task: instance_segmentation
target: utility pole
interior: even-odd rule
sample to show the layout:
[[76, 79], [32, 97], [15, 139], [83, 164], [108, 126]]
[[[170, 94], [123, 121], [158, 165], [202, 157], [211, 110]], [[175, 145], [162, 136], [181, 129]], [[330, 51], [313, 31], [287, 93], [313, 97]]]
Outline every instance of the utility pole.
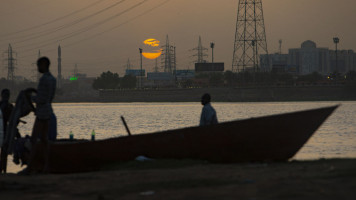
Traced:
[[139, 48], [140, 56], [140, 73], [139, 84], [139, 88], [142, 89], [142, 55], [143, 49]]
[[335, 44], [335, 49], [336, 61], [336, 65], [335, 70], [337, 74], [338, 72], [338, 44], [340, 41], [341, 40], [337, 37], [334, 37], [333, 40]]
[[210, 46], [212, 50], [212, 63], [214, 63], [214, 51], [215, 43], [212, 42], [210, 45]]
[[215, 43], [213, 42], [209, 44], [211, 45], [210, 46], [212, 50], [212, 67], [214, 70], [214, 51]]
[[335, 55], [336, 59], [335, 74], [335, 78], [334, 76], [335, 80], [335, 84], [337, 83], [338, 73], [338, 44], [340, 41], [341, 40], [337, 37], [334, 37], [333, 40], [335, 44]]

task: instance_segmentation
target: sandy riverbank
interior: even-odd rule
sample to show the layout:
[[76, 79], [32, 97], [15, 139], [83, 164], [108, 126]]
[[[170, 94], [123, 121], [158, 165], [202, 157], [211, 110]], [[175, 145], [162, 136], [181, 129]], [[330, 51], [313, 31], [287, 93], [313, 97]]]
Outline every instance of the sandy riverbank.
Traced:
[[6, 175], [0, 176], [0, 199], [87, 199], [97, 199], [102, 200], [109, 199], [186, 199], [196, 200], [203, 199], [244, 199], [248, 200], [269, 199], [321, 199], [325, 200], [332, 199], [356, 199], [356, 159], [342, 159], [338, 160], [327, 160], [300, 162], [260, 164], [212, 164], [199, 161], [155, 161], [146, 163], [134, 162], [113, 166], [108, 170], [97, 172], [79, 174], [59, 175], [34, 175], [30, 176]]

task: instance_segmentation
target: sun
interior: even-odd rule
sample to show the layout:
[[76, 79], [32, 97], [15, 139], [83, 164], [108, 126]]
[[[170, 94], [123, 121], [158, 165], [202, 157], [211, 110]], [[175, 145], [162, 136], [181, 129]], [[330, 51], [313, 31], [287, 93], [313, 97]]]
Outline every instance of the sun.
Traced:
[[143, 49], [142, 55], [146, 58], [151, 60], [156, 59], [162, 55], [162, 49], [160, 47], [160, 41], [156, 39], [150, 38], [142, 42], [146, 45], [145, 46]]
[[143, 42], [143, 43], [150, 46], [155, 47], [159, 47], [160, 41], [159, 41], [155, 39], [151, 38], [146, 40]]

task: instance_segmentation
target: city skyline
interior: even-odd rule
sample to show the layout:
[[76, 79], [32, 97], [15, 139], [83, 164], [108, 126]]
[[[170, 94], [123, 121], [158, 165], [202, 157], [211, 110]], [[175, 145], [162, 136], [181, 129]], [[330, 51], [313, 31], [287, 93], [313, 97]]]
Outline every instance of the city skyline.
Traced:
[[[135, 68], [139, 68], [139, 53], [138, 48], [144, 47], [143, 40], [150, 38], [155, 38], [164, 44], [167, 33], [171, 41], [177, 48], [177, 69], [193, 68], [193, 52], [188, 50], [195, 48], [198, 44], [198, 37], [202, 37], [203, 45], [208, 48], [211, 41], [215, 42], [214, 57], [217, 62], [225, 62], [225, 70], [231, 70], [238, 0], [225, 0], [221, 2], [210, 0], [195, 0], [191, 1], [183, 0], [153, 0], [149, 1], [139, 0], [130, 1], [98, 0], [83, 0], [72, 2], [68, 0], [57, 2], [46, 0], [34, 0], [27, 2], [16, 0], [11, 1], [1, 0], [3, 5], [0, 9], [0, 24], [3, 28], [0, 34], [0, 51], [5, 52], [10, 42], [17, 55], [18, 62], [15, 74], [23, 76], [33, 72], [35, 68], [32, 63], [36, 61], [39, 49], [43, 56], [47, 56], [53, 61], [51, 70], [55, 76], [57, 72], [57, 49], [60, 44], [62, 48], [62, 64], [63, 76], [68, 76], [77, 62], [80, 73], [85, 73], [89, 76], [98, 76], [101, 72], [110, 70], [123, 76], [126, 62], [130, 59]], [[328, 0], [315, 0], [311, 1], [303, 0], [296, 2], [292, 0], [276, 0], [272, 2], [263, 1], [266, 30], [269, 53], [274, 53], [278, 51], [279, 45], [278, 40], [283, 39], [282, 51], [286, 53], [289, 48], [298, 48], [303, 41], [311, 40], [317, 43], [319, 47], [334, 48], [332, 37], [337, 36], [341, 38], [339, 49], [356, 49], [356, 42], [353, 37], [356, 29], [352, 25], [356, 18], [356, 14], [353, 10], [356, 2], [349, 0], [334, 1]], [[153, 71], [155, 63], [145, 59], [144, 64], [147, 71]], [[0, 73], [0, 77], [6, 77], [6, 63], [2, 62]]]

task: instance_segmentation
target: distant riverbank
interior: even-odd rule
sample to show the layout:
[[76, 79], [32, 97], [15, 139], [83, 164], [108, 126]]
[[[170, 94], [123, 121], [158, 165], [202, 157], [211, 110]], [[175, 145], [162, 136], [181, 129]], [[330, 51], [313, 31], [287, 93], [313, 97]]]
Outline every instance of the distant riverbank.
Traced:
[[112, 90], [100, 91], [89, 94], [87, 93], [84, 95], [80, 93], [76, 94], [75, 93], [69, 94], [57, 95], [55, 101], [59, 103], [62, 102], [195, 102], [199, 101], [202, 94], [207, 93], [211, 94], [214, 102], [272, 102], [305, 101], [356, 101], [356, 86], [298, 86], [292, 87], [251, 87], [229, 88], [203, 88], [181, 89], [156, 89], [134, 90]]

